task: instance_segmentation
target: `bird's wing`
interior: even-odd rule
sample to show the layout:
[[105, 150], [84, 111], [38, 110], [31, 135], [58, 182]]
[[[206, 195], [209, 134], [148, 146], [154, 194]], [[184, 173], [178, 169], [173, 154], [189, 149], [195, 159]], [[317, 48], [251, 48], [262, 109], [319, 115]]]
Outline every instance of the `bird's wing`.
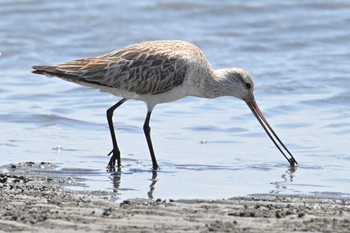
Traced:
[[[186, 71], [186, 62], [180, 56], [176, 56], [176, 53], [162, 53], [154, 49], [144, 48], [140, 48], [136, 46], [130, 46], [123, 49], [104, 55], [93, 58], [80, 59], [54, 66], [56, 71], [49, 74], [64, 78], [70, 81], [81, 83], [83, 82], [116, 88], [139, 94], [156, 94], [163, 93], [183, 83]], [[74, 80], [75, 78], [80, 80]]]

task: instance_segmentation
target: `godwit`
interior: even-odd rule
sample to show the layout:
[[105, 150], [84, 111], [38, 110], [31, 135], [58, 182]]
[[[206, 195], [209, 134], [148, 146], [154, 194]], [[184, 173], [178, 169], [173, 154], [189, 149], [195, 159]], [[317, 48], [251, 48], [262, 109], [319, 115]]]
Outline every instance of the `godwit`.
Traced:
[[[141, 100], [147, 104], [147, 113], [143, 127], [152, 160], [154, 170], [159, 169], [151, 140], [149, 123], [152, 111], [157, 104], [174, 101], [187, 96], [193, 96], [205, 98], [214, 98], [222, 96], [232, 96], [245, 101], [267, 134], [275, 145], [293, 167], [297, 163], [293, 156], [275, 133], [258, 107], [253, 95], [254, 83], [248, 72], [240, 68], [219, 69], [213, 70], [202, 51], [194, 45], [187, 42], [173, 40], [175, 41], [153, 41], [136, 44], [97, 57], [80, 59], [53, 66], [33, 66], [33, 73], [59, 77], [59, 78], [85, 86], [93, 87], [123, 98], [120, 101], [107, 110], [107, 119], [114, 149], [107, 155], [112, 155], [107, 167], [114, 167], [117, 160], [117, 166], [121, 167], [120, 151], [117, 144], [112, 118], [114, 110], [129, 99]], [[277, 142], [278, 142], [291, 157], [288, 158]]]

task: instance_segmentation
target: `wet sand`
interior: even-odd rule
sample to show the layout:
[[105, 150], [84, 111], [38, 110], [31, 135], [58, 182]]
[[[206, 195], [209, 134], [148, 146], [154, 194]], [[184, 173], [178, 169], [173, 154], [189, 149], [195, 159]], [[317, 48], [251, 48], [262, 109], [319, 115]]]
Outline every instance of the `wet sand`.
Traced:
[[118, 203], [113, 202], [100, 193], [82, 192], [75, 192], [62, 187], [57, 179], [44, 174], [18, 174], [14, 172], [0, 173], [0, 232], [89, 232], [308, 232], [350, 232], [350, 199], [325, 198], [306, 196], [280, 196], [268, 195], [241, 197], [224, 200], [149, 200], [144, 199], [128, 200]]

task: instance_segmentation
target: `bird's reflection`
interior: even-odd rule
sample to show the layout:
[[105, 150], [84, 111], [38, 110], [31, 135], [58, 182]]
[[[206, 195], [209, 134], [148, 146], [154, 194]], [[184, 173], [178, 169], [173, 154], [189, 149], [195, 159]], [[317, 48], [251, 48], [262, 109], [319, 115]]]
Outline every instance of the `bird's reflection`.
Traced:
[[[115, 193], [119, 193], [120, 189], [121, 178], [123, 173], [122, 174], [121, 168], [109, 168], [108, 171], [112, 177], [113, 187], [113, 189]], [[155, 189], [156, 184], [158, 180], [157, 181], [158, 172], [156, 171], [152, 171], [152, 176], [150, 179], [151, 183], [149, 186], [149, 190], [147, 193], [147, 195], [149, 199], [153, 199], [153, 193]]]
[[117, 193], [118, 193], [119, 187], [120, 187], [121, 177], [121, 169], [119, 166], [117, 169], [114, 167], [112, 168], [108, 168], [108, 171], [112, 177], [113, 187], [113, 191]]
[[152, 171], [152, 176], [151, 181], [152, 181], [149, 187], [150, 187], [150, 189], [147, 194], [148, 194], [148, 198], [151, 199], [153, 199], [153, 193], [155, 189], [155, 186], [158, 180], [157, 179], [157, 171]]
[[288, 189], [287, 188], [288, 183], [292, 183], [294, 178], [297, 167], [293, 166], [289, 166], [289, 168], [283, 173], [281, 177], [283, 179], [280, 181], [272, 182], [271, 185], [272, 183], [275, 187], [275, 189], [271, 191], [270, 190], [270, 194], [279, 194], [284, 191]]

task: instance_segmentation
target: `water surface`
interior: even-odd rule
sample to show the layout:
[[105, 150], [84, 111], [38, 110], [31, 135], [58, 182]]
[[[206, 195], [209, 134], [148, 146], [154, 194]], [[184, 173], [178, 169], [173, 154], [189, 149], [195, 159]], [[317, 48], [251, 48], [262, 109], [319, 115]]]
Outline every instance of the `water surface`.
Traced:
[[[79, 183], [72, 189], [114, 191], [120, 200], [133, 197], [154, 198], [225, 198], [242, 195], [266, 193], [350, 196], [350, 158], [348, 142], [350, 137], [350, 87], [350, 40], [350, 4], [346, 1], [317, 1], [313, 3], [289, 1], [278, 2], [274, 1], [163, 1], [59, 1], [0, 1], [0, 83], [0, 140], [1, 156], [0, 165], [29, 161], [39, 162], [44, 161], [54, 164], [53, 173], [66, 177], [74, 177]], [[270, 141], [248, 108], [242, 101], [226, 97], [209, 100], [189, 97], [173, 103], [163, 104], [156, 107], [151, 120], [153, 142], [161, 170], [156, 174], [151, 172], [151, 161], [142, 129], [146, 108], [142, 102], [128, 101], [115, 112], [116, 129], [123, 160], [122, 172], [108, 173], [105, 167], [110, 158], [106, 156], [112, 147], [104, 111], [120, 99], [113, 96], [56, 79], [31, 74], [31, 65], [56, 64], [83, 57], [96, 56], [133, 43], [158, 39], [179, 39], [193, 42], [202, 49], [214, 68], [233, 67], [245, 67], [255, 79], [255, 95], [260, 107], [275, 130], [295, 156], [300, 165], [292, 171], [285, 160]]]

